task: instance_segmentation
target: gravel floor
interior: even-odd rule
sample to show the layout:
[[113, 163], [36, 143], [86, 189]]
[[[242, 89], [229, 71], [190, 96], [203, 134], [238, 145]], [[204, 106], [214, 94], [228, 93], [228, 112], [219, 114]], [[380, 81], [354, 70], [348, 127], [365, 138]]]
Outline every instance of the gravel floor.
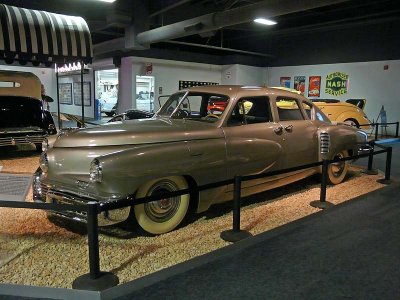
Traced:
[[[79, 227], [58, 226], [48, 220], [44, 211], [21, 209], [0, 208], [0, 283], [6, 283], [71, 288], [72, 281], [77, 277], [88, 272], [88, 262], [87, 239]], [[113, 271], [123, 283], [189, 259], [228, 245], [219, 236], [221, 231], [231, 229], [231, 203], [213, 206], [208, 212], [197, 216], [195, 220], [188, 225], [170, 233], [155, 237], [142, 237], [117, 226], [102, 228], [100, 236], [101, 271]], [[241, 218], [241, 227], [253, 234], [257, 234], [319, 211], [309, 205], [310, 201], [319, 199], [319, 181], [315, 176], [297, 183], [243, 199]], [[337, 204], [382, 187], [376, 180], [383, 175], [369, 176], [360, 174], [358, 169], [353, 167], [345, 182], [337, 186], [329, 187], [327, 191], [327, 201]], [[33, 151], [25, 149], [25, 151], [5, 151], [0, 154], [0, 166], [3, 166], [2, 172], [24, 173], [33, 173], [38, 167], [38, 155]], [[27, 199], [32, 197], [30, 192]]]

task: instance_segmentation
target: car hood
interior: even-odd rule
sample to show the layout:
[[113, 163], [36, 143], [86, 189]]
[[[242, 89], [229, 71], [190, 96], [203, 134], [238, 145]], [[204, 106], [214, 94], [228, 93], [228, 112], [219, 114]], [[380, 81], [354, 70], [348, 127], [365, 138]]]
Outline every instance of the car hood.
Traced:
[[217, 128], [215, 124], [181, 119], [166, 119], [158, 117], [150, 119], [129, 120], [122, 122], [109, 123], [91, 128], [75, 130], [65, 133], [58, 138], [54, 145], [54, 148], [61, 147], [89, 147], [145, 144], [190, 140], [219, 138], [223, 136], [222, 131]]

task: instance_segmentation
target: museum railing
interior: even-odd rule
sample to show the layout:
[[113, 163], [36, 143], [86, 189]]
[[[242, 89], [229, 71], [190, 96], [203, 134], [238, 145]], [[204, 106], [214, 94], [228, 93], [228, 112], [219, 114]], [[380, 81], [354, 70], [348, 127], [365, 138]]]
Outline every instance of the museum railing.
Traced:
[[356, 127], [360, 128], [364, 126], [369, 126], [373, 127], [371, 134], [371, 136], [373, 131], [374, 133], [374, 140], [376, 141], [378, 140], [379, 126], [381, 126], [381, 128], [385, 128], [385, 130], [388, 126], [389, 125], [396, 125], [395, 133], [395, 137], [398, 138], [399, 136], [399, 126], [400, 122], [398, 120], [397, 122], [393, 122], [377, 123], [374, 122], [366, 124], [360, 124]]
[[[92, 290], [100, 291], [119, 284], [118, 277], [114, 274], [110, 272], [103, 272], [100, 270], [98, 228], [98, 214], [105, 211], [156, 201], [163, 199], [197, 192], [230, 184], [234, 184], [233, 226], [232, 230], [228, 230], [221, 233], [221, 238], [227, 241], [235, 242], [252, 235], [250, 233], [240, 229], [240, 216], [241, 182], [291, 172], [314, 167], [322, 166], [322, 173], [320, 195], [320, 199], [309, 203], [313, 206], [321, 208], [325, 208], [333, 205], [326, 201], [327, 175], [329, 165], [341, 161], [346, 161], [368, 157], [368, 167], [364, 172], [367, 174], [377, 174], [377, 171], [372, 169], [373, 161], [373, 157], [379, 154], [386, 153], [385, 177], [378, 181], [388, 185], [391, 181], [390, 176], [391, 168], [392, 148], [371, 141], [369, 153], [357, 155], [331, 160], [324, 160], [313, 163], [275, 171], [252, 175], [235, 176], [231, 179], [212, 183], [200, 186], [135, 199], [134, 195], [116, 201], [101, 203], [93, 201], [83, 205], [27, 202], [7, 201], [0, 201], [0, 207], [39, 209], [57, 211], [70, 211], [83, 212], [87, 214], [87, 225], [89, 256], [89, 273], [78, 277], [73, 282], [72, 287], [77, 289]], [[375, 152], [374, 146], [382, 149]]]

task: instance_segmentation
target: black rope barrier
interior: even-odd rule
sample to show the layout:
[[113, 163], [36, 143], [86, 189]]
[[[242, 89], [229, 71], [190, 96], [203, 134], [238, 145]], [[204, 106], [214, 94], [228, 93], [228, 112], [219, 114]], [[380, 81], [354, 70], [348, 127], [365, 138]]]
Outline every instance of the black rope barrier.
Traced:
[[[359, 124], [357, 127], [359, 128], [365, 126], [370, 126], [374, 127], [375, 134], [374, 137], [375, 140], [378, 140], [378, 136], [379, 126], [396, 125], [396, 130], [395, 137], [398, 138], [399, 136], [399, 130], [400, 122], [398, 121], [396, 122], [376, 123], [374, 122], [366, 124]], [[371, 133], [372, 135], [372, 132]]]
[[[241, 183], [244, 181], [282, 174], [299, 170], [315, 167], [322, 165], [322, 172], [320, 196], [319, 201], [313, 201], [315, 207], [324, 208], [333, 205], [326, 201], [326, 192], [328, 176], [328, 169], [330, 164], [345, 161], [368, 157], [368, 169], [372, 171], [373, 156], [383, 153], [387, 153], [386, 159], [385, 178], [377, 181], [387, 184], [391, 184], [390, 174], [391, 170], [392, 148], [371, 142], [371, 148], [368, 153], [331, 160], [326, 159], [322, 161], [290, 168], [258, 174], [242, 176], [236, 176], [232, 179], [211, 183], [196, 187], [155, 195], [135, 199], [135, 195], [131, 195], [125, 198], [101, 203], [92, 200], [85, 205], [68, 204], [6, 201], [0, 201], [0, 207], [39, 209], [58, 211], [68, 211], [87, 212], [87, 224], [89, 256], [89, 273], [80, 276], [73, 281], [73, 288], [89, 290], [100, 291], [119, 284], [118, 276], [110, 272], [102, 272], [100, 269], [99, 250], [98, 227], [98, 214], [104, 211], [151, 202], [171, 197], [178, 196], [231, 184], [234, 184], [234, 198], [233, 207], [232, 230], [228, 230], [221, 233], [221, 238], [231, 242], [235, 242], [247, 237], [251, 236], [251, 233], [240, 229], [240, 215]], [[375, 151], [374, 145], [383, 150]]]

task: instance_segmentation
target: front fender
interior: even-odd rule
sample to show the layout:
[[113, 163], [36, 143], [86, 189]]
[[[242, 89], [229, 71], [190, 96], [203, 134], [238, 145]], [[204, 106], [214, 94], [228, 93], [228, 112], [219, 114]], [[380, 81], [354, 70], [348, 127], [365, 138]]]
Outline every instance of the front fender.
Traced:
[[189, 141], [182, 142], [161, 143], [139, 146], [133, 149], [129, 149], [101, 156], [97, 158], [100, 162], [102, 166], [103, 174], [102, 182], [96, 184], [95, 188], [99, 191], [110, 194], [127, 195], [135, 193], [138, 188], [148, 181], [164, 177], [173, 176], [191, 176], [198, 185], [225, 179], [226, 173], [226, 160], [225, 143], [224, 139], [213, 139], [209, 140]]

